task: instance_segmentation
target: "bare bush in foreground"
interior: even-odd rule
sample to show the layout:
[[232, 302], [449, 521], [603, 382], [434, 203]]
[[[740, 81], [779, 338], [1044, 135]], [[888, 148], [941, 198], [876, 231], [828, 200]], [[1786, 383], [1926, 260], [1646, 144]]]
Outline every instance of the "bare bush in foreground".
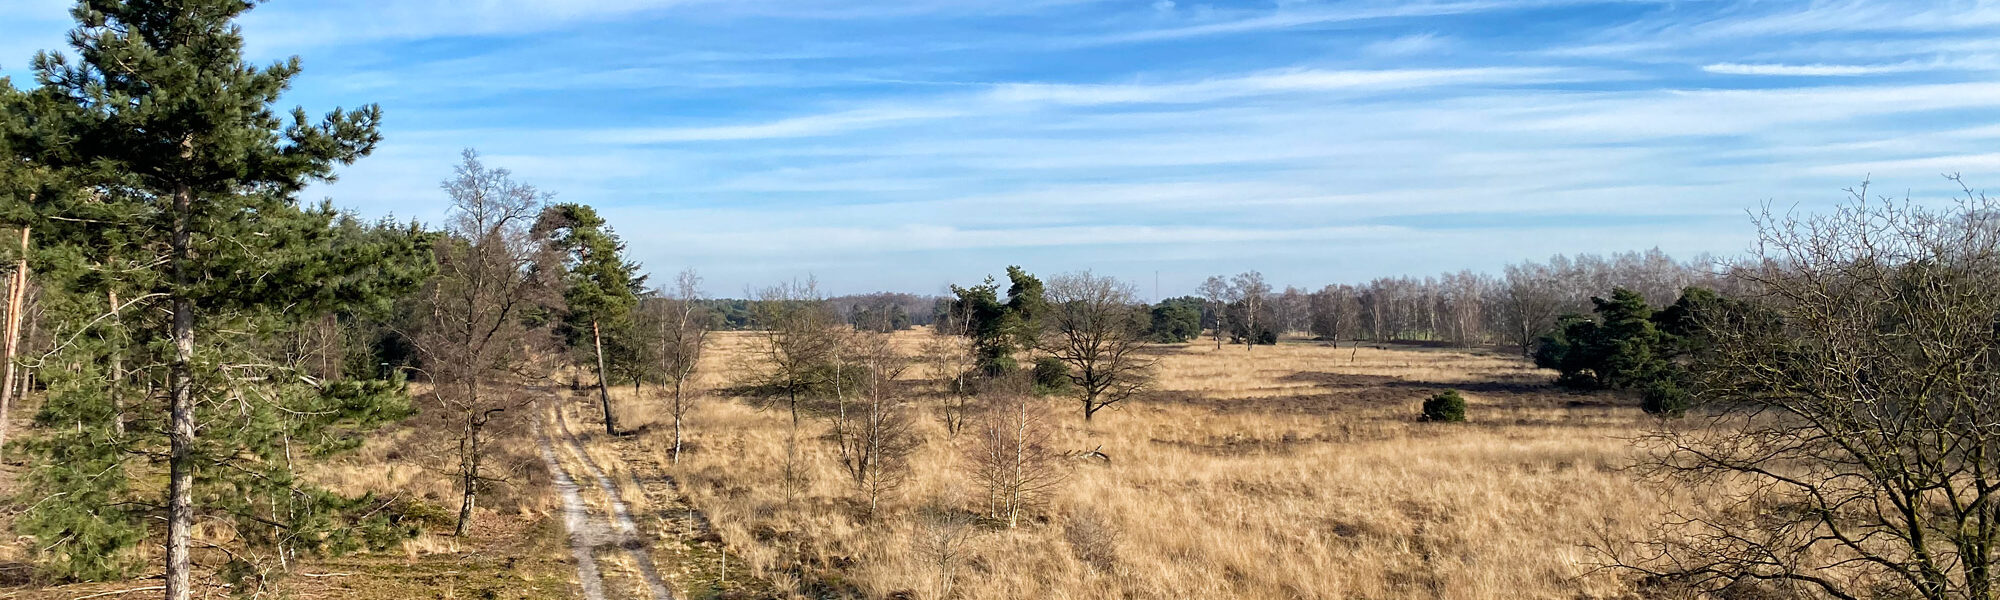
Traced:
[[1709, 502], [1709, 510], [1674, 510], [1653, 538], [1634, 546], [1608, 546], [1614, 564], [1709, 591], [1753, 585], [1807, 597], [1992, 598], [2000, 542], [2000, 405], [1991, 401], [2000, 384], [2000, 221], [1997, 203], [1969, 191], [1954, 210], [1931, 210], [1907, 203], [1869, 201], [1864, 184], [1850, 204], [1829, 215], [1802, 219], [1764, 215], [1758, 261], [1739, 270], [1756, 291], [1744, 302], [1727, 302], [1700, 318], [1713, 342], [1692, 364], [1702, 421], [1653, 436], [1666, 451], [1650, 468]]

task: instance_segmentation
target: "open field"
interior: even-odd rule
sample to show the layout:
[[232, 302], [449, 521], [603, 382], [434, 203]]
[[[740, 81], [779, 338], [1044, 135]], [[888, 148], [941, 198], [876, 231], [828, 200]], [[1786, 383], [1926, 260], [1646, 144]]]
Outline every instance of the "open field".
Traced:
[[[1070, 461], [1068, 480], [1049, 505], [1013, 530], [984, 523], [969, 538], [954, 594], [964, 598], [1600, 598], [1631, 594], [1629, 579], [1592, 571], [1593, 552], [1585, 545], [1602, 533], [1636, 535], [1660, 498], [1619, 468], [1632, 460], [1629, 439], [1650, 419], [1635, 408], [1605, 397], [1564, 394], [1546, 385], [1549, 376], [1515, 357], [1493, 352], [1404, 347], [1340, 347], [1290, 340], [1278, 346], [1216, 348], [1207, 342], [1159, 347], [1157, 389], [1086, 422], [1072, 401], [1047, 399], [1059, 450], [1105, 452], [1109, 462]], [[606, 598], [639, 598], [656, 584], [681, 597], [934, 597], [939, 575], [920, 552], [927, 506], [977, 510], [962, 462], [969, 435], [949, 436], [920, 398], [922, 445], [910, 479], [873, 518], [863, 516], [816, 419], [804, 421], [791, 463], [800, 492], [788, 499], [785, 481], [791, 421], [783, 410], [759, 410], [750, 399], [712, 395], [691, 415], [688, 451], [680, 465], [670, 462], [671, 428], [654, 389], [615, 388], [613, 397], [638, 436], [607, 437], [592, 394], [551, 387], [528, 391], [539, 401], [500, 429], [505, 483], [482, 499], [477, 528], [469, 540], [449, 537], [456, 492], [438, 448], [426, 446], [423, 416], [379, 432], [362, 451], [319, 467], [312, 476], [340, 490], [406, 499], [438, 514], [401, 550], [300, 564], [281, 589], [298, 597], [552, 598], [584, 596], [550, 471], [537, 459], [538, 431], [548, 431], [556, 463], [573, 481], [587, 521], [619, 527], [612, 514], [626, 514], [635, 527], [588, 550]], [[712, 337], [702, 387], [725, 390], [756, 368], [756, 335], [725, 332]], [[1445, 389], [1460, 389], [1470, 404], [1467, 424], [1415, 422], [1423, 397]], [[143, 580], [42, 590], [6, 589], [0, 598], [66, 598], [149, 585]], [[927, 332], [898, 333], [897, 342], [913, 353]]]
[[[958, 591], [966, 598], [1340, 598], [1614, 597], [1627, 593], [1627, 581], [1590, 570], [1593, 554], [1585, 545], [1605, 526], [1614, 534], [1644, 524], [1656, 499], [1618, 468], [1630, 462], [1629, 438], [1648, 422], [1638, 409], [1548, 388], [1548, 376], [1515, 357], [1480, 351], [1354, 348], [1298, 342], [1252, 349], [1196, 343], [1161, 349], [1158, 390], [1087, 423], [1073, 404], [1052, 399], [1059, 448], [1081, 451], [1101, 447], [1109, 464], [1079, 462], [1051, 508], [1013, 531], [988, 527], [974, 537]], [[778, 589], [852, 592], [867, 597], [929, 597], [936, 574], [918, 555], [922, 507], [939, 503], [973, 509], [957, 440], [927, 418], [912, 478], [878, 518], [864, 519], [848, 500], [854, 495], [820, 438], [826, 425], [808, 420], [794, 465], [806, 481], [802, 495], [787, 500], [784, 483], [790, 420], [782, 410], [760, 411], [740, 399], [714, 398], [695, 412], [687, 458], [667, 468], [733, 551]], [[754, 336], [720, 335], [709, 357], [708, 383], [719, 388], [752, 363]], [[1414, 422], [1422, 398], [1447, 388], [1462, 390], [1470, 403], [1470, 423], [1445, 425]], [[636, 425], [652, 424], [641, 440], [656, 463], [667, 464], [670, 433], [644, 400], [621, 403]], [[913, 350], [924, 332], [905, 332], [900, 341]]]

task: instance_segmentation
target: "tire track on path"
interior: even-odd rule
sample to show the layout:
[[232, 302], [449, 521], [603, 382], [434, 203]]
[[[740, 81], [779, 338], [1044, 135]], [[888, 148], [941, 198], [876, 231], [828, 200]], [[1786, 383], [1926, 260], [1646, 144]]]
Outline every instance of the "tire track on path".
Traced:
[[649, 551], [651, 544], [640, 532], [621, 496], [622, 489], [616, 480], [608, 476], [592, 459], [581, 442], [569, 427], [563, 405], [559, 404], [554, 409], [557, 429], [584, 469], [596, 482], [611, 509], [608, 522], [616, 531], [613, 540], [632, 560], [655, 600], [673, 600], [674, 596], [660, 575]]
[[540, 453], [552, 477], [554, 485], [562, 498], [564, 521], [576, 563], [578, 577], [585, 600], [605, 600], [602, 578], [594, 557], [594, 548], [606, 542], [612, 537], [602, 524], [591, 518], [587, 507], [580, 496], [578, 486], [562, 467], [554, 452], [553, 446], [542, 425], [541, 418], [538, 414], [533, 423], [534, 432], [540, 447]]

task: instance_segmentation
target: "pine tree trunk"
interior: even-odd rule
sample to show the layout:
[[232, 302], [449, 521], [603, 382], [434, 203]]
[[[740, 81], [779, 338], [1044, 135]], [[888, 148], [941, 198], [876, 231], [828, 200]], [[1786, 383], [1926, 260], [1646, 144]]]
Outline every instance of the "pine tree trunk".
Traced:
[[[107, 290], [107, 297], [110, 311], [113, 316], [113, 325], [121, 330], [116, 335], [119, 344], [111, 357], [111, 384], [108, 390], [114, 413], [112, 424], [115, 434], [122, 438], [126, 432], [124, 406], [122, 400], [121, 386], [125, 378], [123, 366], [123, 345], [125, 341], [116, 290]], [[0, 408], [0, 413], [4, 413], [4, 408]]]
[[606, 364], [603, 351], [601, 334], [599, 323], [593, 320], [592, 324], [599, 379], [600, 400], [605, 420], [607, 434], [616, 436], [619, 432], [608, 394], [608, 382]]
[[15, 358], [18, 353], [19, 338], [27, 279], [27, 253], [30, 230], [24, 226], [21, 230], [21, 256], [11, 277], [8, 294], [8, 309], [5, 321], [4, 358], [4, 382], [0, 382], [0, 453], [4, 453], [9, 423], [11, 403], [16, 391]]
[[171, 338], [176, 350], [170, 373], [170, 476], [167, 507], [168, 525], [165, 594], [167, 600], [191, 600], [190, 571], [191, 565], [190, 549], [192, 521], [191, 488], [193, 481], [193, 458], [191, 454], [196, 432], [193, 413], [192, 366], [194, 350], [192, 301], [184, 296], [189, 277], [188, 269], [190, 234], [188, 230], [193, 192], [187, 185], [178, 188], [175, 198], [175, 227], [173, 233], [171, 258], [175, 290], [172, 306]]

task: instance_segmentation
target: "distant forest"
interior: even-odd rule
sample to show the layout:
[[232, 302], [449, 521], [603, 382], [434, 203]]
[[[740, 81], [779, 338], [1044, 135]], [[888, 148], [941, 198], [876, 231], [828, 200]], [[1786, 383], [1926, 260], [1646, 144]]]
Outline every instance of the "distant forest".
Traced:
[[[1329, 284], [1316, 289], [1294, 287], [1273, 289], [1258, 271], [1208, 278], [1193, 295], [1162, 299], [1148, 306], [1152, 317], [1147, 336], [1157, 342], [1179, 343], [1198, 337], [1203, 330], [1224, 332], [1234, 341], [1260, 339], [1267, 344], [1284, 335], [1308, 335], [1321, 341], [1418, 342], [1464, 347], [1503, 344], [1531, 352], [1538, 338], [1554, 329], [1563, 316], [1592, 313], [1592, 298], [1609, 296], [1617, 287], [1633, 291], [1653, 307], [1673, 304], [1687, 287], [1727, 288], [1730, 280], [1714, 258], [1704, 255], [1680, 261], [1657, 249], [1609, 254], [1556, 255], [1545, 261], [1526, 261], [1508, 265], [1500, 274], [1464, 270], [1432, 276], [1381, 277], [1360, 283]], [[892, 331], [934, 325], [949, 312], [951, 297], [882, 292], [829, 297], [826, 302], [850, 324], [866, 329]], [[756, 328], [752, 299], [720, 298], [705, 300], [719, 328], [737, 330]]]

